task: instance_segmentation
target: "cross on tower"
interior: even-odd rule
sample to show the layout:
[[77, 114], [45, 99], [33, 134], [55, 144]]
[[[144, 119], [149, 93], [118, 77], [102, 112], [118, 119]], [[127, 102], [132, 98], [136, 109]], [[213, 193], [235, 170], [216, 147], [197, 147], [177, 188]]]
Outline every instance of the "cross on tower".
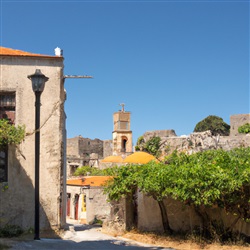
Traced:
[[125, 110], [124, 108], [125, 104], [123, 103], [122, 103], [118, 105], [122, 106], [122, 112], [126, 111]]

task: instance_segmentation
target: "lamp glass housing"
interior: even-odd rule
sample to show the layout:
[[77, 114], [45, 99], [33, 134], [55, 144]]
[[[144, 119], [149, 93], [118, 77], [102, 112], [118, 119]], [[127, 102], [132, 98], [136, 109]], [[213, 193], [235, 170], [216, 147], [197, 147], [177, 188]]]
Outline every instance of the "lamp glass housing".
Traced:
[[45, 82], [48, 81], [49, 78], [47, 77], [43, 74], [42, 73], [40, 69], [36, 69], [35, 73], [32, 75], [30, 75], [27, 77], [31, 80], [32, 84], [32, 88], [34, 92], [41, 92], [39, 93], [43, 92], [45, 86]]

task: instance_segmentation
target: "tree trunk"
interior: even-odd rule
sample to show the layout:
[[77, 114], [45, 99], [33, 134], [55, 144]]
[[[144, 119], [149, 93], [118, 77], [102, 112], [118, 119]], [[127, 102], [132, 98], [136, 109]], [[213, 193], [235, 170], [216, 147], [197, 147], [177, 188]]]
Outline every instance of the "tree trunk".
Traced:
[[204, 206], [198, 206], [200, 207], [195, 206], [195, 210], [198, 215], [199, 215], [202, 220], [202, 227], [203, 225], [202, 232], [203, 236], [215, 239], [218, 239], [217, 229], [216, 226], [213, 225], [213, 223]]
[[158, 202], [161, 213], [162, 220], [164, 232], [170, 234], [174, 233], [173, 232], [173, 231], [170, 227], [168, 218], [167, 214], [167, 210], [165, 206], [163, 201], [156, 201]]

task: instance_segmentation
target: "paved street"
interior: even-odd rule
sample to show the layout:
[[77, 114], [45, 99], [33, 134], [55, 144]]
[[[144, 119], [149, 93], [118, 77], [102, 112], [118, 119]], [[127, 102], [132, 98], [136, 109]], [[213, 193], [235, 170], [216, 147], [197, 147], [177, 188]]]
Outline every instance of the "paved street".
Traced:
[[99, 249], [104, 250], [106, 249], [111, 250], [147, 250], [158, 250], [162, 249], [167, 250], [173, 250], [172, 248], [168, 248], [158, 247], [137, 242], [118, 237], [113, 237], [102, 233], [100, 227], [85, 225], [75, 225], [74, 230], [70, 230], [66, 231], [63, 239], [47, 239], [35, 240], [18, 242], [13, 245], [11, 249], [14, 250], [30, 250], [28, 249], [37, 250], [85, 250], [95, 250]]

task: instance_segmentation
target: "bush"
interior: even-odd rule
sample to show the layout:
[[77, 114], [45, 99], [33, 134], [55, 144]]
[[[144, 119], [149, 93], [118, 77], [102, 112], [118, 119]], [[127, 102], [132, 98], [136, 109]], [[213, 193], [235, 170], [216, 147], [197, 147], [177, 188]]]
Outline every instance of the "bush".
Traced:
[[20, 126], [20, 125], [16, 127], [15, 125], [9, 123], [9, 121], [4, 119], [0, 119], [0, 148], [2, 148], [8, 145], [15, 144], [13, 145], [17, 145], [19, 144], [24, 140], [25, 134], [25, 126]]
[[14, 225], [6, 225], [2, 228], [0, 228], [0, 237], [8, 237], [6, 238], [16, 237], [22, 234], [23, 232], [22, 228], [20, 226]]
[[106, 176], [113, 175], [117, 168], [115, 167], [104, 169], [99, 169], [95, 167], [85, 166], [84, 166], [77, 168], [77, 169], [73, 175], [76, 176]]
[[151, 138], [147, 141], [146, 142], [143, 136], [140, 136], [137, 141], [137, 145], [135, 146], [135, 150], [138, 151], [143, 151], [153, 155], [153, 156], [158, 157], [161, 155], [160, 147], [161, 145], [161, 138], [159, 136], [155, 136]]
[[244, 133], [245, 134], [250, 133], [250, 124], [248, 123], [247, 123], [243, 125], [238, 128], [238, 132], [240, 133]]

